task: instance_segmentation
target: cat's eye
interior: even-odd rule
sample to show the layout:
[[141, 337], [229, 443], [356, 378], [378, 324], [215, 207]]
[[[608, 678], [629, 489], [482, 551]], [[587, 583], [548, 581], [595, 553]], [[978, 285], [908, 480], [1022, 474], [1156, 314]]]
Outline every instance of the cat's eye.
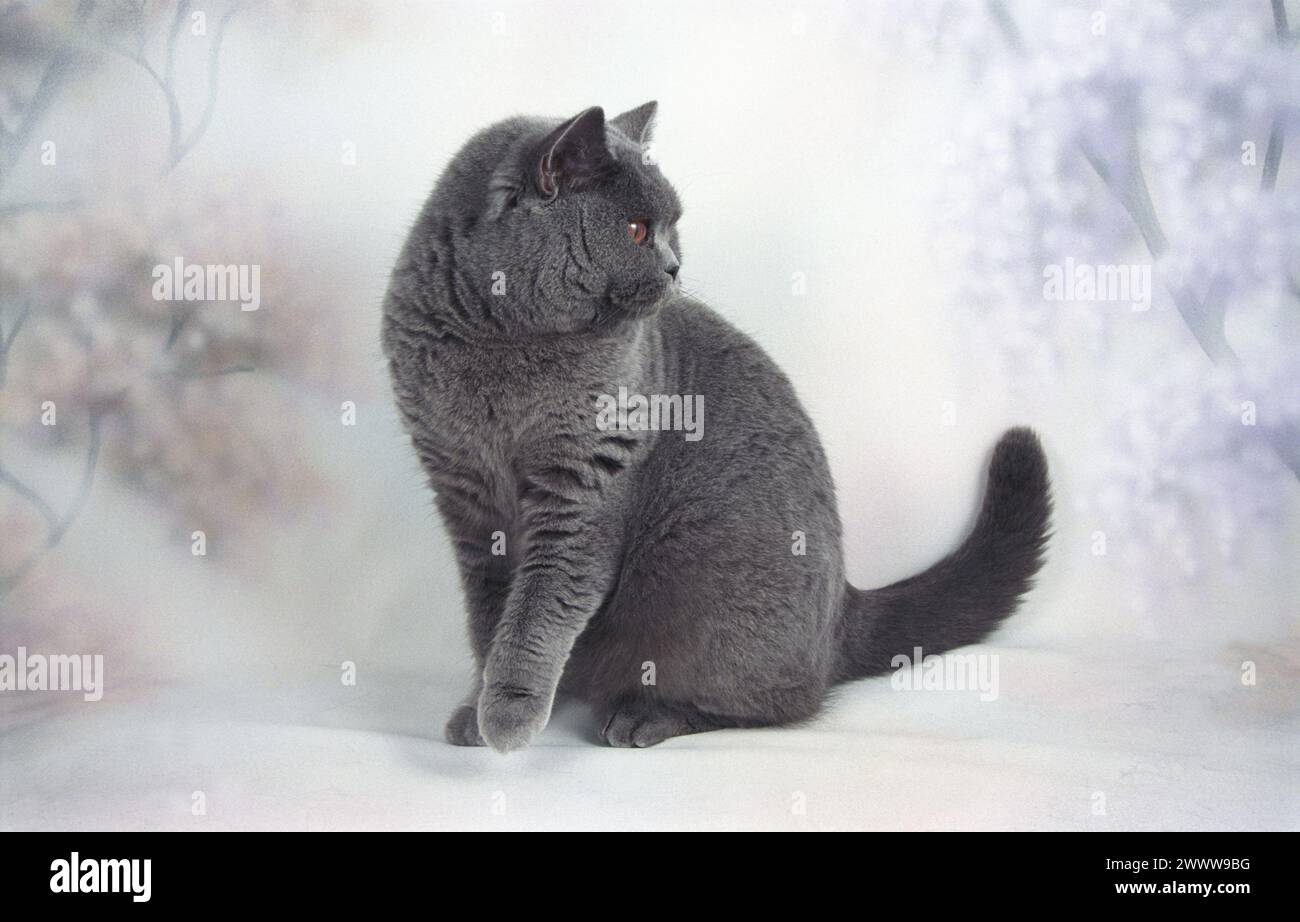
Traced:
[[628, 222], [627, 228], [630, 239], [637, 245], [642, 245], [649, 239], [650, 231], [648, 222], [635, 220]]

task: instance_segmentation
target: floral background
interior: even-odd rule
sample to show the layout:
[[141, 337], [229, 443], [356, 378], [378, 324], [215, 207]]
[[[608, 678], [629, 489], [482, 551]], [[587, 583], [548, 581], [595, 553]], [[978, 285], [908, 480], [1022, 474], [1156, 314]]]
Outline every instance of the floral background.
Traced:
[[[882, 16], [919, 59], [961, 67], [970, 90], [941, 155], [951, 177], [937, 199], [941, 247], [960, 263], [961, 295], [988, 342], [1021, 375], [1038, 376], [1047, 387], [1071, 369], [1094, 378], [1097, 398], [1112, 409], [1097, 432], [1099, 456], [1079, 508], [1124, 542], [1147, 605], [1183, 584], [1209, 578], [1248, 554], [1273, 553], [1288, 521], [1278, 497], [1293, 489], [1300, 467], [1300, 213], [1294, 148], [1286, 165], [1286, 138], [1300, 115], [1300, 56], [1284, 3], [1132, 3], [1063, 5], [1047, 17], [997, 1], [985, 4], [935, 3], [913, 17]], [[1097, 265], [1149, 264], [1155, 272], [1155, 308], [1182, 322], [1161, 324], [1119, 315], [1126, 305], [1043, 303], [1042, 269], [1070, 260]]]
[[[652, 12], [633, 2], [327, 3], [310, 0], [0, 0], [0, 646], [104, 652], [110, 670], [106, 708], [180, 700], [188, 710], [394, 730], [430, 745], [469, 668], [452, 557], [393, 409], [377, 340], [379, 308], [391, 262], [439, 169], [474, 130], [518, 111], [559, 116], [599, 103], [612, 113], [658, 98], [657, 155], [685, 201], [683, 283], [768, 348], [795, 384], [824, 438], [840, 494], [849, 577], [861, 587], [911, 575], [953, 548], [973, 519], [988, 451], [1002, 428], [1024, 422], [1041, 431], [1052, 465], [1057, 515], [1049, 562], [1028, 605], [999, 637], [1038, 656], [1021, 680], [1044, 695], [1061, 686], [1060, 657], [1079, 656], [1117, 689], [1142, 681], [1141, 702], [1184, 696], [1263, 735], [1236, 741], [1259, 764], [1294, 766], [1300, 611], [1300, 7], [1277, 0], [1037, 3], [1032, 0], [666, 4]], [[15, 781], [0, 773], [0, 807], [39, 816], [55, 796], [40, 787], [64, 750], [42, 742], [43, 720], [78, 706], [59, 697], [4, 698], [0, 706]], [[261, 308], [154, 300], [152, 270], [176, 260], [260, 266]], [[1149, 270], [1151, 305], [1045, 297], [1045, 271], [1064, 264]], [[162, 752], [208, 758], [188, 716], [149, 738]], [[1271, 678], [1247, 706], [1219, 698], [1246, 661]], [[337, 684], [340, 663], [356, 665], [367, 704], [354, 706]], [[249, 818], [272, 811], [249, 779], [234, 786]], [[1152, 756], [1105, 768], [1124, 778], [1170, 767]], [[1032, 706], [1001, 729], [1040, 726]], [[1154, 825], [1199, 822], [1150, 808]], [[153, 724], [132, 711], [130, 732]]]

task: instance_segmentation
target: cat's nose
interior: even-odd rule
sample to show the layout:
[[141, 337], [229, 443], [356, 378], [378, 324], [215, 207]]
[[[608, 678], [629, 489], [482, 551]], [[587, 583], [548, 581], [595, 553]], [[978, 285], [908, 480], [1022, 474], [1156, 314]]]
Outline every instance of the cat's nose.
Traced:
[[680, 267], [677, 263], [665, 268], [665, 272], [675, 281], [677, 279]]

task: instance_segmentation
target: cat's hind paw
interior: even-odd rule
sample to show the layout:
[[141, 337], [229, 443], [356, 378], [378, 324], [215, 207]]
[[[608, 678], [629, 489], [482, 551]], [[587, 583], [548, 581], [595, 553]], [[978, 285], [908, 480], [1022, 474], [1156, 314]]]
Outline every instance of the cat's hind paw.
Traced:
[[648, 748], [672, 737], [699, 732], [703, 728], [694, 724], [683, 715], [674, 711], [645, 702], [631, 701], [616, 706], [606, 721], [600, 735], [609, 746], [619, 748]]

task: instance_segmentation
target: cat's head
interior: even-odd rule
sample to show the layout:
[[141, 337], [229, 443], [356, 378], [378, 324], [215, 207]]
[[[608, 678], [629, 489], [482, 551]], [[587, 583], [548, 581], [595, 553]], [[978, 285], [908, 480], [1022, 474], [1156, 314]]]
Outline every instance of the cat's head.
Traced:
[[676, 291], [681, 252], [676, 225], [682, 213], [678, 197], [651, 158], [648, 145], [657, 103], [650, 102], [607, 121], [601, 108], [593, 106], [566, 120], [515, 119], [493, 127], [465, 147], [454, 165], [460, 194], [460, 203], [474, 212], [460, 223], [469, 245], [457, 256], [466, 260], [477, 290], [487, 292], [490, 312], [514, 334], [577, 332], [604, 329], [651, 313]]

